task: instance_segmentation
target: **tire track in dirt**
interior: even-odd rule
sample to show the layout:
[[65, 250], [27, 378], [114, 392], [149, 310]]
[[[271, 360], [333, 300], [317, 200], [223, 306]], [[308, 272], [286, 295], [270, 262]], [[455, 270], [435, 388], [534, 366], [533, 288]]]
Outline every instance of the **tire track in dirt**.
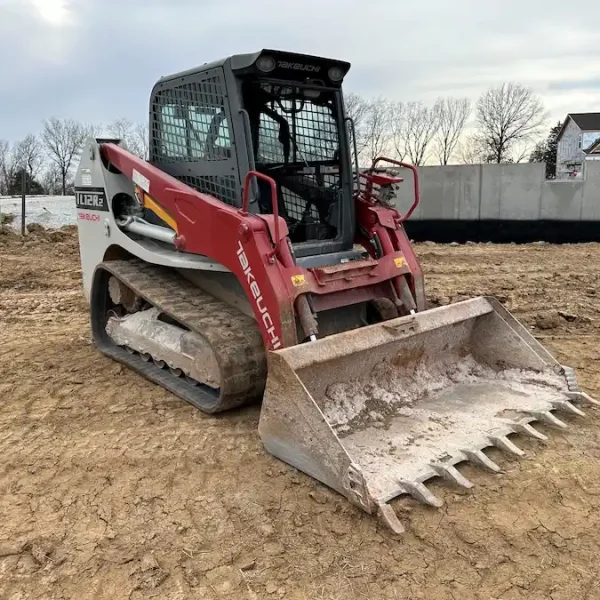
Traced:
[[[401, 498], [394, 503], [409, 531], [398, 540], [376, 521], [318, 483], [264, 453], [257, 432], [259, 407], [250, 407], [217, 417], [208, 417], [96, 352], [90, 341], [88, 320], [82, 296], [76, 236], [72, 228], [49, 241], [49, 234], [34, 232], [25, 243], [0, 235], [0, 400], [0, 516], [0, 598], [254, 598], [319, 599], [374, 598], [567, 600], [599, 597], [597, 556], [600, 549], [600, 420], [595, 412], [563, 433], [543, 429], [552, 439], [546, 446], [519, 438], [528, 458], [516, 461], [492, 450], [490, 456], [506, 469], [500, 477], [466, 466], [460, 470], [478, 486], [468, 493], [437, 483], [432, 491], [446, 500], [444, 509], [433, 510]], [[418, 244], [430, 300], [436, 305], [478, 294], [496, 294], [563, 361], [577, 368], [581, 385], [600, 397], [599, 245], [449, 246]], [[551, 313], [550, 329], [538, 329], [538, 316]]]

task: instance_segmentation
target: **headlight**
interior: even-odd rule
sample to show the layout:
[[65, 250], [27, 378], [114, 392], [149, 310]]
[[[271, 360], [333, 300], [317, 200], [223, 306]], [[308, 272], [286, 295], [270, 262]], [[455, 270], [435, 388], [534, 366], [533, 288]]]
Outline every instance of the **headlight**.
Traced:
[[304, 89], [303, 88], [302, 93], [305, 98], [314, 99], [316, 99], [320, 97], [321, 93], [321, 91], [317, 89]]
[[342, 80], [344, 75], [344, 74], [343, 70], [339, 67], [335, 66], [329, 69], [328, 73], [330, 80], [334, 82], [338, 82]]
[[257, 68], [263, 72], [269, 72], [273, 70], [276, 65], [275, 59], [273, 57], [264, 55], [258, 58], [256, 63]]

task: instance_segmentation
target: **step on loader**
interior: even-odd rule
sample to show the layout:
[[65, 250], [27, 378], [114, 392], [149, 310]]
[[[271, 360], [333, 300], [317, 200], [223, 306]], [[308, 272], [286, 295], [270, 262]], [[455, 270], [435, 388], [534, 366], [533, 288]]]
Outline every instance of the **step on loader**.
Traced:
[[[523, 453], [508, 436], [518, 433], [541, 439], [545, 436], [531, 424], [538, 421], [565, 428], [563, 417], [582, 416], [581, 406], [596, 403], [578, 388], [573, 371], [560, 364], [493, 298], [481, 297], [426, 310], [423, 274], [403, 226], [419, 202], [418, 172], [413, 166], [380, 157], [368, 169], [359, 169], [354, 123], [345, 110], [341, 87], [350, 65], [342, 61], [265, 49], [253, 54], [237, 55], [160, 79], [151, 92], [149, 111], [149, 156], [138, 158], [118, 139], [90, 138], [84, 148], [75, 181], [77, 213], [84, 291], [89, 304], [94, 342], [101, 351], [209, 414], [263, 400], [258, 431], [268, 452], [322, 482], [365, 511], [379, 516], [395, 533], [404, 529], [388, 501], [404, 493], [436, 507], [441, 503], [426, 486], [427, 479], [441, 477], [458, 486], [472, 487], [456, 466], [465, 460], [496, 473], [502, 469], [484, 453], [490, 445], [517, 456]], [[406, 173], [414, 202], [402, 215], [394, 205]]]

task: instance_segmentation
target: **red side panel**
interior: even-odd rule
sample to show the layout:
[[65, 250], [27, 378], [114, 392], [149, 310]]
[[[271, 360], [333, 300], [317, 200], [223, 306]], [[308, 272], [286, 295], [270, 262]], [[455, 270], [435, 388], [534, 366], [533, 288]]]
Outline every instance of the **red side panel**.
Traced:
[[[282, 282], [281, 265], [276, 261], [270, 264], [265, 258], [272, 250], [267, 224], [261, 218], [251, 214], [242, 215], [241, 211], [205, 194], [198, 192], [171, 176], [114, 144], [103, 144], [102, 149], [105, 158], [128, 178], [154, 197], [177, 220], [179, 232], [178, 248], [186, 252], [207, 256], [231, 270], [242, 284], [251, 303], [266, 344], [271, 350], [297, 343], [293, 322], [293, 301]], [[288, 233], [285, 220], [280, 219], [279, 230]]]
[[[404, 276], [408, 279], [421, 309], [422, 274], [415, 255], [400, 223], [400, 217], [395, 210], [370, 203], [361, 199], [356, 199], [357, 221], [370, 238], [375, 234], [380, 241], [384, 255], [380, 258], [306, 270], [295, 266], [285, 239], [288, 233], [285, 221], [272, 215], [257, 216], [230, 206], [213, 197], [199, 192], [114, 144], [104, 144], [101, 149], [105, 159], [159, 202], [176, 221], [178, 228], [177, 248], [182, 251], [206, 256], [228, 268], [241, 283], [250, 301], [267, 348], [274, 349], [297, 344], [294, 302], [308, 293], [313, 297], [316, 311], [379, 298], [389, 290], [388, 298], [394, 295], [389, 284]], [[366, 248], [373, 249], [368, 239], [358, 239]]]

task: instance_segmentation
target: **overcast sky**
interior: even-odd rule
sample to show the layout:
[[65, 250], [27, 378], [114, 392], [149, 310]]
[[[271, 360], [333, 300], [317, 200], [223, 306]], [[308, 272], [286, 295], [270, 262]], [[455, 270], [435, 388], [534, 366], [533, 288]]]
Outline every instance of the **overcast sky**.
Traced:
[[487, 0], [305, 0], [296, 3], [277, 0], [0, 0], [0, 138], [14, 140], [39, 130], [41, 120], [50, 116], [69, 117], [91, 123], [105, 123], [121, 115], [135, 121], [146, 121], [148, 96], [156, 78], [231, 54], [267, 47], [345, 59], [353, 63], [345, 87], [366, 96], [384, 95], [392, 99], [432, 101], [439, 95], [466, 96], [474, 100], [488, 86], [512, 79], [532, 86], [542, 97], [554, 120], [562, 119], [567, 112], [600, 111], [600, 0], [581, 0], [570, 7], [562, 0], [506, 0], [491, 3]]

